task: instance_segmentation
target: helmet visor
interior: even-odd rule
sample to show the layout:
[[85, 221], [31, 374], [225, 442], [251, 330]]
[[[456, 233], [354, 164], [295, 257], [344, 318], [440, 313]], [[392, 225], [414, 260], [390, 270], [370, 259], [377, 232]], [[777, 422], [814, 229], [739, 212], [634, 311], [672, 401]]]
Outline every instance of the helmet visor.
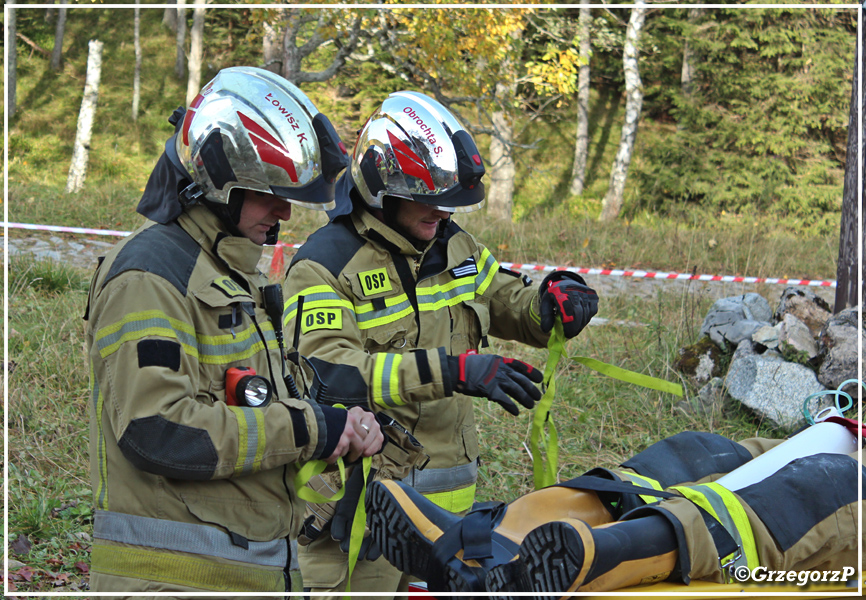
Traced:
[[328, 182], [324, 176], [320, 175], [306, 185], [297, 187], [279, 186], [270, 186], [270, 191], [275, 195], [287, 201], [297, 205], [316, 210], [333, 210], [336, 206], [334, 199], [334, 182]]

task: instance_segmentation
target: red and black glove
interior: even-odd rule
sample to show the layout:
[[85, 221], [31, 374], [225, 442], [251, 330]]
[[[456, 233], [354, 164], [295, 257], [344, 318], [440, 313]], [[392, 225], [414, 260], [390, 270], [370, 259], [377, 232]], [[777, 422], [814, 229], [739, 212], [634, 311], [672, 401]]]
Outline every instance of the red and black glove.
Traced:
[[541, 284], [539, 302], [541, 319], [540, 323], [542, 331], [546, 333], [552, 329], [557, 315], [562, 319], [564, 336], [569, 339], [579, 334], [597, 312], [598, 306], [598, 295], [594, 290], [588, 287], [581, 276], [567, 271], [557, 271], [548, 275]]
[[528, 409], [532, 408], [542, 395], [541, 391], [534, 384], [542, 382], [543, 378], [541, 371], [522, 361], [489, 354], [482, 355], [471, 351], [455, 357], [449, 356], [449, 364], [454, 390], [467, 395], [486, 398], [499, 404], [512, 415], [519, 415], [519, 410], [512, 400], [513, 399]]

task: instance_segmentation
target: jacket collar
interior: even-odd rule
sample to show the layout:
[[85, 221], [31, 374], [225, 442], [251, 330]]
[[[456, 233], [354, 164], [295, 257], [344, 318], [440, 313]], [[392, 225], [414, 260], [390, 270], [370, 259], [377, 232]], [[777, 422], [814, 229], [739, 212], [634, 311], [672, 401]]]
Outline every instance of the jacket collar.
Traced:
[[231, 269], [238, 271], [247, 275], [255, 275], [257, 271], [257, 265], [262, 256], [263, 248], [245, 237], [231, 236], [217, 216], [204, 206], [199, 205], [187, 207], [177, 220], [180, 225], [202, 248], [208, 254]]
[[379, 220], [369, 211], [362, 207], [357, 207], [352, 214], [352, 221], [359, 234], [366, 238], [381, 242], [386, 242], [397, 249], [401, 254], [417, 257], [423, 256], [435, 242], [436, 237], [422, 250], [418, 250], [415, 246], [399, 233]]

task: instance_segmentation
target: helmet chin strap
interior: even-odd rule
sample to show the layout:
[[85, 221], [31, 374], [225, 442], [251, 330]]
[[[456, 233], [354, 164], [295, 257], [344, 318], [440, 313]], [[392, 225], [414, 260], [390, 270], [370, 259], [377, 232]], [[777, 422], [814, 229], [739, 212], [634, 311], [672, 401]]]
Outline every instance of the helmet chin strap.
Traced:
[[[245, 197], [244, 189], [234, 188], [229, 195], [229, 200], [228, 204], [223, 204], [214, 202], [204, 199], [202, 203], [213, 213], [215, 214], [226, 227], [229, 233], [234, 236], [243, 237], [243, 235], [238, 228]], [[268, 230], [270, 236], [272, 230]]]

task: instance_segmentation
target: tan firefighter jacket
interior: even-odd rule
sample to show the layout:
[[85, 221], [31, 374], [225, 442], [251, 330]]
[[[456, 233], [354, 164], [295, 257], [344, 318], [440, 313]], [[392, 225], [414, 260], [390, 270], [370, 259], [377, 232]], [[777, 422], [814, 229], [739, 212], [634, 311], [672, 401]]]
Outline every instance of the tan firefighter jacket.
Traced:
[[[166, 225], [149, 222], [115, 247], [100, 265], [92, 281], [86, 318], [91, 370], [91, 474], [96, 508], [91, 572], [98, 592], [100, 581], [111, 581], [110, 588], [135, 589], [141, 579], [156, 583], [147, 589], [200, 589], [234, 591], [285, 591], [295, 553], [290, 546], [299, 531], [303, 507], [291, 486], [297, 462], [318, 458], [325, 440], [322, 410], [305, 401], [289, 399], [274, 330], [263, 308], [260, 287], [268, 283], [256, 268], [262, 249], [245, 238], [228, 236], [213, 213], [198, 205]], [[275, 400], [261, 409], [226, 405], [225, 372], [229, 367], [250, 367], [276, 385]]]
[[[538, 286], [518, 274], [501, 268], [488, 249], [450, 220], [439, 236], [422, 252], [363, 208], [358, 208], [351, 214], [338, 218], [310, 236], [294, 258], [286, 279], [284, 323], [287, 337], [294, 337], [299, 352], [309, 358], [328, 388], [319, 401], [368, 406], [375, 411], [385, 411], [418, 439], [431, 459], [423, 470], [414, 469], [403, 479], [445, 509], [461, 512], [473, 504], [479, 452], [471, 398], [454, 393], [446, 358], [487, 345], [487, 335], [543, 347], [549, 336], [541, 332], [538, 322]], [[399, 472], [397, 465], [384, 468]]]

